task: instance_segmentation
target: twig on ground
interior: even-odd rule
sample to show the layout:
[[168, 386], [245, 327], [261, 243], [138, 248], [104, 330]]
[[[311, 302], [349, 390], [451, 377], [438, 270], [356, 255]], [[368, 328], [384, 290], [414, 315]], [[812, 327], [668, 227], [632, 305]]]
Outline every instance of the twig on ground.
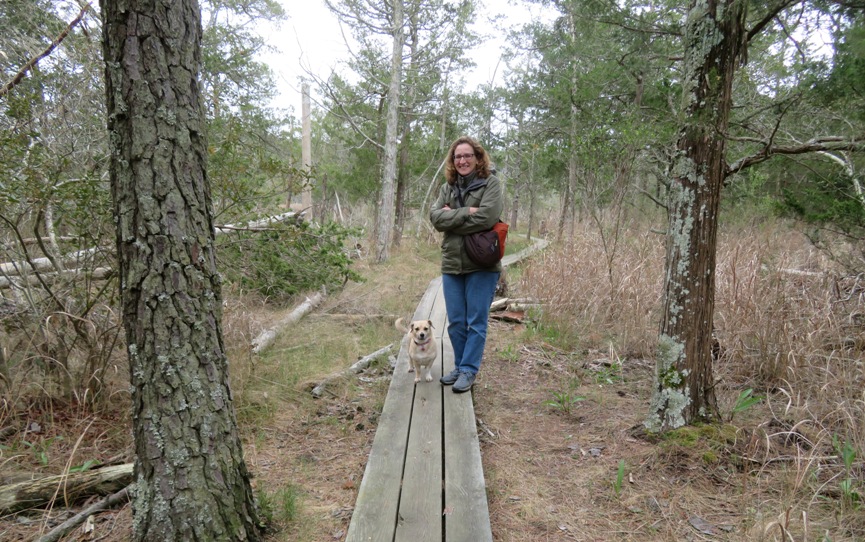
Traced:
[[113, 508], [128, 501], [129, 497], [128, 493], [130, 485], [92, 505], [83, 511], [64, 522], [37, 540], [37, 542], [55, 542], [82, 523], [89, 517], [95, 513], [104, 510]]

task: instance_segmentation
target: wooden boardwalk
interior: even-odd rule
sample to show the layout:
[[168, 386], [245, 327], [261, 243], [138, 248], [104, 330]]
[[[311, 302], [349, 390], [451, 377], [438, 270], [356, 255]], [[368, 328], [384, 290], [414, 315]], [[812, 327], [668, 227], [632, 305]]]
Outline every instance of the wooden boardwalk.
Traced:
[[446, 317], [440, 277], [430, 283], [411, 320], [431, 319], [441, 353], [433, 368], [434, 381], [414, 384], [414, 373], [408, 373], [407, 341], [403, 341], [360, 488], [346, 540], [350, 542], [367, 541], [381, 542], [386, 541], [492, 541], [489, 516], [471, 393], [455, 394], [437, 381], [440, 375], [453, 369], [453, 354], [446, 333]]
[[[447, 323], [441, 281], [440, 276], [430, 283], [411, 320], [432, 319], [440, 353], [432, 372], [435, 381], [414, 384], [414, 373], [408, 373], [407, 340], [403, 341], [359, 491], [346, 539], [347, 542], [484, 542], [492, 540], [485, 484], [471, 393], [456, 394], [438, 382], [439, 376], [454, 369], [453, 353], [446, 330]], [[540, 247], [536, 244], [533, 249], [505, 257], [503, 264], [507, 266]]]

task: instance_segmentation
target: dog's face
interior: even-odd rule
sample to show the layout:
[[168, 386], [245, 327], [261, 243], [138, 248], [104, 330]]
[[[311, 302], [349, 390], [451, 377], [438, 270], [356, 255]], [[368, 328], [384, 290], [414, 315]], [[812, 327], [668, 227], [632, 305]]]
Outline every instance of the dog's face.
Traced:
[[415, 339], [419, 342], [423, 342], [427, 340], [431, 337], [433, 325], [431, 320], [420, 320], [411, 322], [410, 328], [410, 332]]

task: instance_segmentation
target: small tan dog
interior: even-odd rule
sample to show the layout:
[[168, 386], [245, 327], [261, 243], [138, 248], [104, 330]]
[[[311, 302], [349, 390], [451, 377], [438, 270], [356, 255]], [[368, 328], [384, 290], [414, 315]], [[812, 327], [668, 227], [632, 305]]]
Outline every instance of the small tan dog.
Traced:
[[420, 369], [425, 368], [424, 380], [430, 383], [433, 379], [431, 371], [437, 356], [436, 343], [432, 333], [433, 325], [432, 320], [420, 320], [411, 322], [409, 328], [405, 328], [402, 317], [395, 322], [395, 327], [406, 335], [409, 341], [408, 353], [410, 362], [408, 372], [415, 372], [414, 382], [417, 383], [421, 381]]

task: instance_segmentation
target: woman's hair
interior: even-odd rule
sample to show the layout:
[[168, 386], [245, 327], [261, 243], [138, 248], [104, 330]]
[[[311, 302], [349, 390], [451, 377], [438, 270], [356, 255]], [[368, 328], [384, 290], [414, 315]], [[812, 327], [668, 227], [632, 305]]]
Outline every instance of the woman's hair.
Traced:
[[489, 158], [483, 147], [474, 139], [468, 136], [462, 136], [451, 144], [446, 158], [445, 175], [448, 184], [454, 184], [458, 176], [454, 162], [454, 154], [457, 146], [463, 144], [468, 144], [472, 147], [477, 161], [476, 170], [480, 178], [487, 178], [491, 176]]

